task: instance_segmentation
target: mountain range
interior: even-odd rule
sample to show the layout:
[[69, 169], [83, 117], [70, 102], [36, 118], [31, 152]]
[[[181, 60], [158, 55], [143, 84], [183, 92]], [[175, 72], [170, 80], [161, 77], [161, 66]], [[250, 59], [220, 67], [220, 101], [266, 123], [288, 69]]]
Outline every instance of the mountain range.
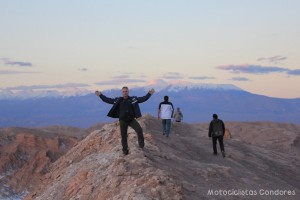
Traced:
[[[206, 122], [211, 120], [213, 113], [217, 113], [222, 120], [227, 121], [266, 121], [296, 123], [300, 124], [300, 98], [292, 99], [275, 98], [251, 93], [229, 84], [167, 84], [164, 82], [160, 82], [143, 87], [130, 88], [130, 95], [135, 96], [142, 96], [146, 94], [149, 89], [153, 87], [157, 91], [150, 99], [140, 105], [143, 114], [147, 113], [157, 117], [158, 104], [162, 101], [164, 96], [168, 95], [175, 108], [180, 107], [183, 113], [185, 122]], [[86, 128], [91, 126], [100, 122], [111, 122], [115, 120], [106, 116], [111, 106], [101, 101], [101, 99], [94, 95], [92, 91], [80, 90], [72, 89], [72, 93], [61, 93], [53, 91], [44, 91], [43, 93], [34, 91], [22, 93], [5, 92], [0, 93], [0, 127], [18, 126], [25, 127], [33, 127], [55, 125], [65, 125]], [[102, 91], [104, 95], [112, 98], [121, 96], [120, 88]]]

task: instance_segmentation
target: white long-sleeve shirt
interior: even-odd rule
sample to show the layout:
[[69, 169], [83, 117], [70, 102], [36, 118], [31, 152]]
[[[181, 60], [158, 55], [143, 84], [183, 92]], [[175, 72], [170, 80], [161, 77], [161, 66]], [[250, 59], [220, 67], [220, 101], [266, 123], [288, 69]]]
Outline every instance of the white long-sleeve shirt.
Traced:
[[159, 105], [159, 117], [162, 119], [170, 119], [172, 118], [173, 110], [174, 112], [173, 104], [171, 102], [163, 101], [165, 102], [161, 102]]

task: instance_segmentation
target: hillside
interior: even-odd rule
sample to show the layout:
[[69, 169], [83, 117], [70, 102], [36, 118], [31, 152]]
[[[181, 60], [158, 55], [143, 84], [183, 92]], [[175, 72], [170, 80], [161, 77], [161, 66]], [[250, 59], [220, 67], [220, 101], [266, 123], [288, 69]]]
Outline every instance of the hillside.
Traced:
[[[161, 121], [148, 115], [139, 119], [145, 133], [146, 145], [144, 150], [138, 150], [136, 134], [130, 129], [129, 134], [129, 141], [130, 155], [122, 156], [118, 124], [114, 123], [105, 125], [102, 129], [94, 131], [65, 154], [49, 166], [49, 172], [43, 177], [42, 182], [24, 199], [78, 199], [85, 200], [100, 199], [216, 199], [299, 199], [300, 189], [300, 172], [299, 141], [300, 127], [296, 125], [269, 123], [244, 123], [230, 122], [227, 127], [231, 129], [233, 138], [225, 141], [226, 158], [212, 155], [212, 145], [207, 136], [207, 124], [174, 124], [170, 138], [164, 137], [161, 133]], [[217, 193], [221, 190], [226, 192], [235, 191], [234, 195], [228, 195]], [[259, 133], [266, 136], [257, 138], [257, 130], [263, 130]], [[275, 139], [277, 141], [276, 145], [272, 145]], [[269, 193], [277, 191], [278, 195]], [[264, 146], [263, 141], [268, 145]]]
[[56, 127], [49, 127], [33, 129], [34, 128], [19, 128], [13, 127], [0, 129], [0, 199], [20, 199], [20, 196], [24, 196], [28, 191], [33, 190], [34, 187], [39, 184], [40, 180], [48, 171], [49, 165], [54, 162], [63, 155], [87, 134], [84, 130], [76, 128], [55, 126]]

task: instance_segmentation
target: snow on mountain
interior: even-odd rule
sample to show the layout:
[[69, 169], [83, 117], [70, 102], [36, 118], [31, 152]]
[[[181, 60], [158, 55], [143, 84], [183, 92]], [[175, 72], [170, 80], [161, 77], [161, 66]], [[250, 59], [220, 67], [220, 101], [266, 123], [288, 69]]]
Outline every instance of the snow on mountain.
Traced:
[[[16, 99], [14, 98], [22, 99], [26, 99], [35, 98], [33, 99], [42, 98], [62, 98], [76, 96], [82, 96], [95, 92], [82, 87], [67, 87], [62, 89], [61, 88], [44, 90], [40, 89], [28, 89], [20, 90], [0, 89], [0, 99]], [[167, 82], [161, 79], [151, 80], [148, 84], [144, 85], [146, 86], [141, 86], [131, 87], [130, 90], [144, 90], [146, 91], [153, 88], [158, 92], [165, 90], [168, 92], [179, 92], [185, 90], [201, 89], [202, 90], [216, 90], [220, 91], [237, 90], [242, 91], [241, 89], [233, 85], [229, 84], [216, 84], [204, 83], [198, 84], [200, 83], [194, 83], [183, 81], [173, 81]], [[114, 91], [119, 89], [105, 90], [108, 91]]]
[[17, 90], [13, 91], [15, 90], [4, 89], [0, 90], [0, 99], [12, 99], [19, 98], [17, 99], [43, 98], [47, 97], [48, 98], [62, 98], [76, 96], [83, 96], [92, 92], [84, 88], [70, 87], [67, 88], [55, 90], [56, 89], [47, 90], [33, 89]]
[[[150, 88], [154, 88], [157, 92], [148, 101], [140, 105], [143, 113], [148, 113], [154, 116], [157, 114], [157, 108], [165, 95], [169, 96], [171, 101], [175, 107], [179, 107], [183, 110], [185, 122], [205, 122], [211, 117], [212, 113], [218, 113], [224, 120], [263, 121], [273, 121], [280, 122], [299, 123], [300, 115], [300, 98], [296, 99], [285, 99], [268, 97], [261, 95], [257, 95], [243, 90], [233, 85], [219, 84], [193, 84], [185, 82], [174, 82], [170, 83], [159, 80], [151, 83], [143, 87], [130, 87], [130, 95], [143, 96]], [[81, 127], [88, 127], [99, 122], [105, 122], [113, 119], [108, 118], [106, 114], [110, 109], [112, 105], [104, 103], [90, 91], [84, 89], [72, 88], [68, 87], [68, 89], [52, 90], [41, 90], [11, 91], [0, 91], [1, 94], [5, 94], [6, 99], [0, 99], [0, 127], [15, 126], [21, 126], [25, 127], [49, 125], [67, 125]], [[120, 88], [108, 90], [102, 90], [105, 95], [112, 98], [121, 96]]]
[[14, 94], [12, 91], [8, 90], [0, 89], [0, 99], [7, 99], [11, 98]]
[[167, 82], [160, 79], [156, 79], [158, 80], [153, 80], [149, 82], [146, 86], [139, 88], [144, 88], [147, 90], [153, 88], [158, 92], [165, 90], [169, 92], [179, 92], [183, 90], [191, 90], [195, 89], [206, 90], [214, 90], [221, 91], [236, 90], [241, 91], [243, 90], [234, 85], [230, 84], [221, 84], [201, 83], [195, 83], [184, 81], [175, 81]]

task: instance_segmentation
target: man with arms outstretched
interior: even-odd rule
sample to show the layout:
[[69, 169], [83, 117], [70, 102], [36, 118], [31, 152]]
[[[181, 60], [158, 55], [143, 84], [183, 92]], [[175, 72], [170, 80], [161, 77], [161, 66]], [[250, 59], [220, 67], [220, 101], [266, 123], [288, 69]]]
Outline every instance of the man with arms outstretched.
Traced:
[[101, 100], [109, 104], [113, 104], [113, 106], [107, 115], [108, 116], [114, 118], [119, 118], [120, 125], [121, 139], [123, 150], [124, 155], [127, 155], [129, 153], [128, 146], [127, 137], [128, 125], [136, 131], [138, 138], [139, 147], [142, 148], [144, 147], [144, 140], [143, 131], [140, 125], [136, 119], [142, 116], [140, 109], [138, 104], [147, 101], [155, 91], [152, 88], [144, 97], [129, 96], [129, 89], [125, 85], [122, 89], [122, 97], [110, 98], [104, 95], [99, 90], [94, 93], [101, 98]]

